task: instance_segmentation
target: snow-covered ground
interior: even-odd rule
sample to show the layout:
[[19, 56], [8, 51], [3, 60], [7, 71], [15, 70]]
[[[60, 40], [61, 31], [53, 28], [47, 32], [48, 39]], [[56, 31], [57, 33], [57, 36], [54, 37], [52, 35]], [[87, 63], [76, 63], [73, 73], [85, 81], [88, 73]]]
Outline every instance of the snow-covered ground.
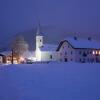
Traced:
[[0, 68], [0, 100], [100, 100], [100, 64], [88, 64], [70, 63], [51, 63], [47, 64], [38, 64], [20, 65], [1, 65]]

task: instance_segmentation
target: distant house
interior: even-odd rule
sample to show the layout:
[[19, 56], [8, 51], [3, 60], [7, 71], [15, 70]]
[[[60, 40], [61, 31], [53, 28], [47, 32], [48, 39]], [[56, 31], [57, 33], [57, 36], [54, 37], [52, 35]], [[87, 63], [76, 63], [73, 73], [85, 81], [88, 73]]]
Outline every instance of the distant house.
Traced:
[[0, 64], [4, 63], [3, 62], [3, 56], [4, 55], [0, 54]]
[[[0, 52], [0, 57], [1, 63], [5, 63], [10, 64], [12, 63], [12, 51], [2, 51], [4, 52]], [[13, 63], [17, 64], [18, 62], [17, 57], [13, 56]]]
[[0, 52], [0, 56], [1, 55], [0, 57], [1, 59], [1, 63], [11, 63], [11, 51], [2, 51], [4, 52]]

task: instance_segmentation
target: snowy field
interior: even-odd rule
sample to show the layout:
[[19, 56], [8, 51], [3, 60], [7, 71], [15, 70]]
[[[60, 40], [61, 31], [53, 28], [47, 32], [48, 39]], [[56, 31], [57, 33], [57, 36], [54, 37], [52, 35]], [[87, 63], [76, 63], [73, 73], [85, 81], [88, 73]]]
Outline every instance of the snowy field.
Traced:
[[0, 100], [100, 100], [100, 64], [88, 64], [70, 63], [53, 63], [51, 64], [38, 64], [20, 65], [0, 65]]

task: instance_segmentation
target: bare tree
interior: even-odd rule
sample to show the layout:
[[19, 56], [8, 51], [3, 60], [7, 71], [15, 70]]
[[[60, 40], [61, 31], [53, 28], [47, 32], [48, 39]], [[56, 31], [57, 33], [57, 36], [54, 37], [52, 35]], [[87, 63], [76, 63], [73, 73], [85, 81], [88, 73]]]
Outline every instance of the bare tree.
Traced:
[[13, 42], [12, 45], [13, 52], [14, 56], [18, 56], [16, 57], [18, 58], [22, 56], [24, 52], [28, 51], [28, 45], [26, 41], [25, 41], [23, 36], [17, 36]]

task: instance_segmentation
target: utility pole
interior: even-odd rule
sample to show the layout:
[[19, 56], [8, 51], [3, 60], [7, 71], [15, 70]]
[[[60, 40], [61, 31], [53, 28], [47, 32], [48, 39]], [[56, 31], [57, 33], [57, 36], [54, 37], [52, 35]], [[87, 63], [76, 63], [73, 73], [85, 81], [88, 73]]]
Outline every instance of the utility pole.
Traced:
[[12, 58], [11, 61], [13, 65], [13, 48], [12, 50]]

